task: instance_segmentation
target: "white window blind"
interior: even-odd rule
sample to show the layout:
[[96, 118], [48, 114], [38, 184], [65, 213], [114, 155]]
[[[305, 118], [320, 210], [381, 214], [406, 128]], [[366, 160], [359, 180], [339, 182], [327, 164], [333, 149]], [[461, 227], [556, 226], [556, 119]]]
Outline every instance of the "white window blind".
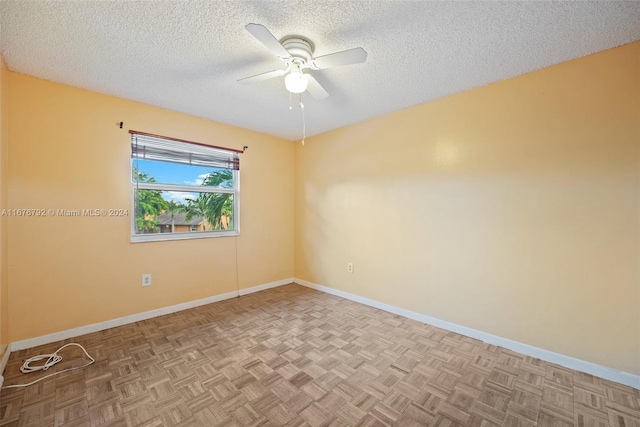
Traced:
[[239, 170], [239, 150], [229, 149], [204, 145], [197, 143], [131, 131], [132, 136], [131, 143], [131, 154], [133, 159], [142, 159], [211, 167], [235, 170]]

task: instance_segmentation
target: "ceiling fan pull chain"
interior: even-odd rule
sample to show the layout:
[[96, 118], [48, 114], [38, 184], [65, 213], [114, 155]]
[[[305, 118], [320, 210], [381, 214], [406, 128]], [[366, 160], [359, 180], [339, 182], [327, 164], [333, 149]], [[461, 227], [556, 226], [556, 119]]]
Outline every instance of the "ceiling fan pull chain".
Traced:
[[292, 94], [293, 93], [289, 92], [289, 105], [290, 103], [289, 108], [290, 112], [292, 109]]
[[299, 97], [299, 106], [302, 110], [303, 133], [303, 137], [301, 141], [302, 145], [304, 145], [306, 136], [306, 129], [305, 112], [304, 105], [301, 100], [301, 94]]

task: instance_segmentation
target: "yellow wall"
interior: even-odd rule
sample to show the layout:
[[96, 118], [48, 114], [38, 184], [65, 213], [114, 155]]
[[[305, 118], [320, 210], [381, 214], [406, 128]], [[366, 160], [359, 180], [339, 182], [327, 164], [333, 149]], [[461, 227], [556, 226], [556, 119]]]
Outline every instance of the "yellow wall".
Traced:
[[[173, 112], [9, 72], [10, 118], [9, 204], [11, 208], [76, 209], [99, 208], [131, 209], [130, 166], [130, 129], [235, 148], [250, 147], [241, 157], [241, 237], [130, 244], [130, 218], [51, 217], [39, 218], [9, 218], [9, 338], [10, 342], [233, 291], [239, 286], [245, 288], [293, 277], [293, 201], [294, 149], [291, 142], [249, 131]], [[142, 273], [152, 273], [152, 287], [141, 288]], [[124, 121], [124, 130], [115, 125]]]
[[[0, 57], [0, 213], [7, 207], [8, 159], [8, 75], [9, 74], [1, 54]], [[4, 216], [0, 216], [0, 360], [1, 360], [9, 342], [8, 329], [8, 277], [7, 218]]]
[[[308, 139], [305, 146], [296, 145], [296, 222], [295, 269], [297, 277], [548, 350], [640, 375], [640, 43], [634, 43], [418, 106]], [[347, 273], [346, 262], [354, 262], [355, 273]]]

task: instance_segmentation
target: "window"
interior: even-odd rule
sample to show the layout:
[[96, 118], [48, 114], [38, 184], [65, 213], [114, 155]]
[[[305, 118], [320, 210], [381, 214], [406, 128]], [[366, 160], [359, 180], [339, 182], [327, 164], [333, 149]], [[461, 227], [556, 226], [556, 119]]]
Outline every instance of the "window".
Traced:
[[226, 236], [239, 234], [239, 150], [219, 148], [130, 130], [131, 136], [131, 166], [133, 209], [131, 228], [131, 242], [137, 242]]

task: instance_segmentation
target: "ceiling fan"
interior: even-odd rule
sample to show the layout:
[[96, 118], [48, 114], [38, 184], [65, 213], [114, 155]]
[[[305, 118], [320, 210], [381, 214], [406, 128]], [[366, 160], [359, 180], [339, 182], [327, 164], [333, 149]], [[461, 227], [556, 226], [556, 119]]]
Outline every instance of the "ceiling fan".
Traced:
[[304, 69], [319, 70], [339, 66], [361, 63], [366, 62], [367, 52], [361, 47], [351, 49], [313, 58], [314, 44], [308, 39], [301, 36], [288, 36], [278, 41], [268, 29], [262, 25], [251, 23], [245, 27], [253, 36], [281, 59], [286, 65], [286, 69], [270, 71], [238, 80], [242, 84], [250, 84], [285, 75], [285, 86], [291, 93], [303, 93], [306, 89], [315, 99], [324, 99], [329, 95], [326, 91], [311, 74], [302, 72]]

